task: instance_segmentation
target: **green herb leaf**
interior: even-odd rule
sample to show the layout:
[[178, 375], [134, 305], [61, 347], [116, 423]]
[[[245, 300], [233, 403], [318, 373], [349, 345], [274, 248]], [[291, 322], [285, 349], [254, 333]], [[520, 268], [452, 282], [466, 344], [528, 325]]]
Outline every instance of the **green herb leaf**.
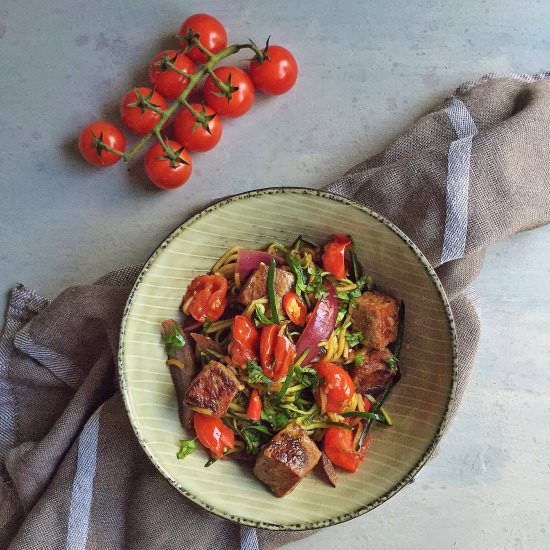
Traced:
[[309, 387], [314, 391], [317, 389], [320, 383], [320, 378], [318, 372], [314, 368], [310, 367], [306, 367], [296, 366], [294, 370], [294, 380], [300, 384]]
[[363, 353], [357, 353], [354, 358], [354, 362], [355, 366], [359, 367], [363, 364], [366, 354], [366, 352], [361, 352]]
[[241, 435], [246, 445], [246, 449], [249, 454], [257, 454], [263, 444], [267, 442], [272, 436], [270, 430], [265, 426], [256, 424], [254, 425], [249, 425], [241, 430]]
[[193, 452], [197, 447], [196, 437], [195, 439], [183, 440], [179, 440], [180, 449], [176, 455], [177, 459], [181, 460], [185, 458]]
[[290, 386], [293, 377], [295, 366], [296, 365], [293, 365], [290, 367], [284, 382], [279, 392], [277, 393], [276, 398], [278, 402], [280, 402], [282, 398], [286, 393], [286, 392]]
[[295, 288], [296, 294], [301, 297], [302, 292], [305, 292], [307, 288], [305, 276], [303, 269], [300, 264], [299, 260], [295, 257], [292, 257], [289, 253], [287, 256], [287, 261], [291, 269], [294, 274], [296, 279]]
[[166, 334], [163, 335], [163, 340], [168, 358], [172, 358], [176, 356], [176, 351], [181, 348], [186, 344], [185, 338], [179, 327], [178, 323], [173, 323], [169, 328]]
[[392, 354], [392, 355], [385, 360], [385, 361], [392, 369], [392, 370], [397, 367], [398, 361], [398, 360], [396, 356]]
[[381, 414], [371, 412], [367, 412], [353, 411], [354, 412], [341, 413], [341, 416], [346, 417], [344, 418], [351, 417], [356, 417], [365, 418], [373, 420], [380, 422], [386, 423], [384, 416]]
[[246, 366], [246, 372], [248, 376], [248, 384], [260, 384], [267, 388], [273, 382], [264, 374], [260, 365], [255, 361], [247, 361]]
[[256, 306], [255, 312], [257, 319], [257, 323], [255, 324], [261, 324], [265, 325], [274, 324], [274, 322], [265, 315], [258, 306], [257, 304]]
[[346, 342], [347, 342], [349, 347], [352, 348], [360, 344], [364, 343], [365, 339], [364, 334], [360, 331], [356, 331], [358, 332], [347, 332], [345, 336]]
[[200, 352], [200, 359], [201, 363], [203, 366], [210, 362], [211, 359], [209, 355], [205, 352]]
[[264, 401], [264, 407], [261, 412], [261, 419], [270, 424], [274, 431], [279, 431], [284, 428], [288, 424], [290, 420], [289, 416], [285, 413], [281, 412], [275, 412], [274, 409], [266, 410]]
[[336, 322], [337, 324], [341, 322], [345, 317], [347, 315], [348, 309], [348, 305], [344, 303], [340, 303], [338, 306], [338, 312]]
[[202, 327], [202, 329], [203, 333], [207, 333], [206, 332], [210, 327], [212, 323], [206, 316], [206, 319], [203, 324]]

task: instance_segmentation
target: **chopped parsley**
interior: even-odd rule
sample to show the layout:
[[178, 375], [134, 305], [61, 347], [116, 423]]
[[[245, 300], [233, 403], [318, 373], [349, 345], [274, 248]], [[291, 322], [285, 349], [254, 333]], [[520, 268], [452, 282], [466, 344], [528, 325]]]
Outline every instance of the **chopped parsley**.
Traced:
[[168, 358], [174, 358], [177, 350], [183, 347], [187, 343], [182, 333], [178, 324], [175, 322], [170, 325], [167, 332], [163, 336], [163, 341]]
[[273, 382], [264, 374], [260, 365], [255, 361], [247, 361], [246, 368], [246, 372], [249, 378], [248, 381], [249, 384], [260, 384], [266, 388]]
[[294, 371], [294, 381], [300, 384], [311, 388], [313, 391], [317, 389], [320, 383], [320, 378], [317, 370], [311, 367], [307, 367], [295, 366]]
[[365, 337], [361, 331], [356, 331], [358, 332], [350, 332], [346, 333], [345, 338], [348, 345], [351, 348], [363, 343], [365, 341]]
[[189, 455], [197, 448], [196, 438], [192, 439], [186, 440], [179, 440], [180, 448], [176, 456], [179, 460], [186, 458]]

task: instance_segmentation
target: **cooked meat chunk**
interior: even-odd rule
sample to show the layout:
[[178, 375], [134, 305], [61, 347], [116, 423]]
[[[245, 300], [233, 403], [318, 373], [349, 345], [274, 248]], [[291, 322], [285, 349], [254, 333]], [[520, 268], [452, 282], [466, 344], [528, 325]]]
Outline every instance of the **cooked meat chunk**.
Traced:
[[[254, 300], [264, 297], [267, 297], [268, 293], [267, 289], [268, 267], [264, 263], [260, 263], [259, 267], [253, 272], [243, 286], [238, 298], [238, 302], [245, 305], [249, 304]], [[277, 302], [277, 306], [280, 311], [282, 302], [282, 297], [287, 293], [292, 290], [294, 283], [294, 274], [279, 268], [275, 268], [275, 290]]]
[[321, 453], [316, 445], [303, 428], [296, 424], [289, 424], [286, 428], [276, 434], [273, 438], [264, 448], [257, 458], [253, 471], [257, 478], [270, 487], [271, 491], [278, 497], [284, 496], [292, 491], [300, 481], [304, 477], [315, 467], [321, 457]]
[[238, 389], [239, 383], [232, 371], [227, 367], [216, 361], [210, 361], [195, 378], [191, 383], [186, 393], [186, 403], [191, 406], [210, 411], [213, 416], [221, 417], [225, 414]]
[[352, 310], [351, 318], [353, 330], [362, 332], [366, 340], [366, 345], [370, 348], [381, 350], [396, 339], [398, 326], [398, 306], [397, 302], [393, 297], [383, 293], [375, 291], [366, 291], [357, 300], [357, 307]]
[[379, 395], [384, 389], [397, 372], [397, 366], [390, 366], [387, 361], [392, 357], [392, 353], [386, 348], [382, 350], [373, 350], [367, 351], [361, 365], [352, 367], [350, 374], [355, 385], [356, 392], [363, 394], [371, 394], [375, 396]]
[[324, 474], [326, 480], [331, 486], [336, 487], [338, 479], [337, 474], [331, 461], [328, 457], [325, 452], [322, 452], [321, 459], [319, 463]]

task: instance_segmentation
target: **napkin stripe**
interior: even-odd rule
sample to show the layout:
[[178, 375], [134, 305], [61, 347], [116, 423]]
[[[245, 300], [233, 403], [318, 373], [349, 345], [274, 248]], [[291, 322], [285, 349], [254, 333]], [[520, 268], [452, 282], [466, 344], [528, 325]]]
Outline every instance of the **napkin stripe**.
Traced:
[[240, 525], [241, 550], [259, 550], [259, 544], [257, 536], [257, 532], [255, 528]]
[[477, 132], [477, 127], [465, 104], [454, 96], [445, 110], [458, 138], [450, 144], [448, 156], [448, 166], [446, 200], [446, 215], [443, 245], [441, 256], [441, 264], [464, 256], [467, 235], [468, 215], [468, 199], [470, 164], [473, 137]]
[[94, 481], [96, 470], [98, 440], [99, 434], [99, 423], [102, 405], [95, 411], [86, 424], [79, 438], [78, 455], [76, 471], [73, 482], [71, 498], [69, 509], [67, 533], [66, 550], [85, 550], [87, 542]]

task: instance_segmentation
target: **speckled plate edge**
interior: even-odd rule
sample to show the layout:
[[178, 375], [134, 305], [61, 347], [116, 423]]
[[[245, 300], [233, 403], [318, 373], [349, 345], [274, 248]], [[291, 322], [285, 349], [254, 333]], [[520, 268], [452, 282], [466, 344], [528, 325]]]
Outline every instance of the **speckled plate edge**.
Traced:
[[[439, 443], [450, 421], [450, 413], [455, 397], [458, 373], [456, 328], [451, 308], [444, 289], [434, 269], [424, 255], [408, 236], [389, 220], [365, 206], [346, 198], [330, 192], [298, 187], [275, 187], [254, 190], [231, 196], [217, 201], [189, 218], [169, 234], [155, 250], [146, 262], [130, 292], [123, 314], [121, 325], [118, 353], [118, 365], [119, 383], [124, 405], [134, 432], [141, 446], [151, 461], [163, 476], [182, 494], [197, 505], [218, 516], [243, 525], [276, 531], [309, 530], [327, 527], [348, 521], [366, 513], [385, 502], [409, 483], [426, 463]], [[182, 487], [158, 462], [146, 443], [142, 438], [131, 412], [130, 401], [124, 370], [124, 342], [129, 313], [140, 285], [149, 268], [170, 242], [189, 226], [199, 219], [231, 202], [241, 200], [260, 195], [286, 194], [284, 193], [298, 193], [331, 199], [361, 210], [389, 228], [405, 242], [424, 266], [439, 294], [448, 319], [452, 350], [452, 383], [444, 414], [433, 439], [423, 455], [404, 477], [383, 495], [371, 503], [352, 512], [321, 521], [283, 525], [251, 520], [219, 511]]]

